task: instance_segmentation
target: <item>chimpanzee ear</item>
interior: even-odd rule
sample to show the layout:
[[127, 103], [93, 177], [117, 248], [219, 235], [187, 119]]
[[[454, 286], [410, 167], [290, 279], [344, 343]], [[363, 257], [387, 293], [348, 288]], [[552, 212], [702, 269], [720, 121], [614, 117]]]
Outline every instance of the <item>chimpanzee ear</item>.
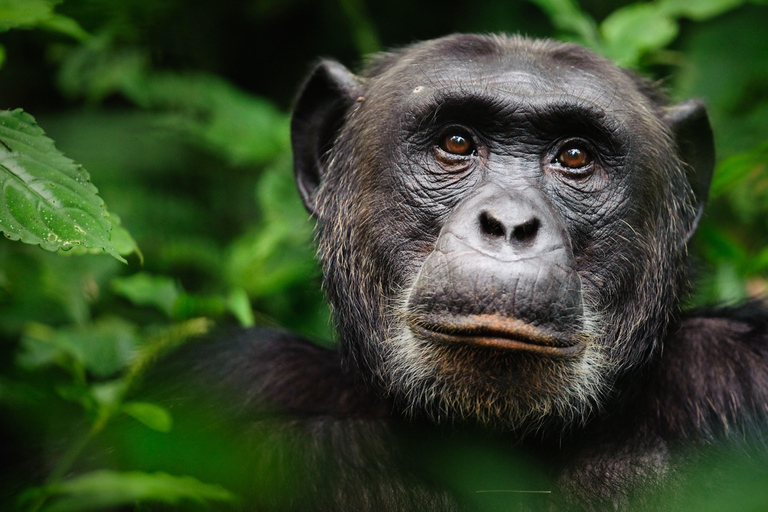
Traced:
[[341, 126], [346, 113], [359, 96], [361, 88], [358, 78], [340, 63], [330, 60], [322, 60], [312, 71], [302, 87], [296, 102], [291, 121], [291, 139], [294, 162], [295, 177], [299, 191], [305, 206], [311, 214], [315, 214], [315, 196], [326, 169], [328, 152], [331, 148], [337, 131]]
[[686, 174], [694, 192], [696, 212], [687, 235], [686, 242], [692, 237], [703, 214], [705, 204], [707, 200], [715, 161], [715, 156], [713, 135], [706, 110], [702, 102], [698, 100], [689, 100], [666, 108], [664, 118], [676, 142], [680, 156], [685, 163]]

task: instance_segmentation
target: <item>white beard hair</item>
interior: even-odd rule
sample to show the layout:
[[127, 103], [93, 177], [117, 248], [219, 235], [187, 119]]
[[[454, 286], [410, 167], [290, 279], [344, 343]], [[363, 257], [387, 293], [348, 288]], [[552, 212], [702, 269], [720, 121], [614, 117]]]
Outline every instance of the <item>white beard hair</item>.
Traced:
[[410, 289], [405, 293], [401, 293], [393, 314], [388, 315], [392, 322], [388, 329], [388, 335], [383, 344], [383, 363], [380, 376], [385, 392], [403, 407], [403, 413], [409, 416], [424, 414], [435, 423], [450, 423], [454, 421], [475, 421], [481, 424], [519, 431], [523, 434], [539, 430], [553, 424], [564, 430], [570, 426], [584, 424], [600, 405], [610, 388], [608, 375], [612, 366], [608, 352], [600, 342], [597, 315], [585, 306], [583, 349], [575, 358], [561, 365], [558, 371], [545, 378], [558, 383], [556, 393], [540, 393], [532, 397], [513, 390], [506, 392], [502, 389], [494, 392], [493, 400], [482, 400], [476, 389], [467, 389], [451, 375], [441, 375], [440, 369], [442, 354], [438, 347], [417, 338], [408, 327], [405, 319]]

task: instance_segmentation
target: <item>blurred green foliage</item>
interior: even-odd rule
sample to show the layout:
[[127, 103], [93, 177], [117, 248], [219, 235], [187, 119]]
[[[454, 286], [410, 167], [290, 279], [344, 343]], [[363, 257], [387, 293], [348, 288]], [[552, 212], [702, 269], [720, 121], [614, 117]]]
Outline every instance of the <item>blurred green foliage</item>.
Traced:
[[[9, 141], [24, 130], [35, 142], [22, 150], [10, 142], [0, 144], [0, 170], [21, 166], [42, 183], [40, 195], [12, 202], [4, 184], [6, 212], [28, 217], [27, 230], [16, 230], [0, 210], [0, 228], [8, 238], [55, 249], [81, 246], [55, 254], [18, 241], [0, 240], [0, 434], [11, 440], [0, 452], [0, 501], [28, 510], [87, 510], [145, 502], [180, 504], [230, 503], [237, 498], [220, 486], [178, 473], [139, 472], [128, 458], [117, 470], [99, 467], [73, 478], [68, 472], [103, 437], [128, 445], [127, 454], [159, 446], [186, 453], [190, 447], [174, 435], [178, 416], [131, 393], [145, 372], [161, 355], [218, 324], [283, 326], [326, 344], [333, 343], [327, 306], [323, 303], [311, 240], [312, 224], [293, 187], [287, 111], [302, 76], [318, 56], [334, 56], [353, 67], [366, 53], [456, 31], [503, 31], [571, 39], [664, 82], [674, 100], [697, 96], [706, 100], [716, 133], [718, 161], [708, 213], [690, 250], [702, 267], [689, 304], [738, 301], [768, 292], [768, 8], [765, 1], [725, 0], [658, 0], [651, 2], [592, 0], [486, 0], [472, 4], [451, 0], [364, 2], [360, 0], [248, 0], [232, 2], [165, 0], [0, 0], [0, 108], [0, 140]], [[93, 221], [78, 227], [94, 241], [77, 238], [75, 225], [64, 218], [42, 225], [40, 197], [53, 193], [50, 184], [80, 182], [66, 201]], [[117, 417], [128, 418], [148, 433], [135, 438], [113, 437], [107, 426]], [[222, 458], [234, 480], [241, 478], [237, 450], [230, 447]], [[33, 114], [66, 157], [60, 154], [19, 107]], [[125, 265], [104, 255], [103, 250], [128, 261]], [[29, 467], [42, 457], [49, 466]]]

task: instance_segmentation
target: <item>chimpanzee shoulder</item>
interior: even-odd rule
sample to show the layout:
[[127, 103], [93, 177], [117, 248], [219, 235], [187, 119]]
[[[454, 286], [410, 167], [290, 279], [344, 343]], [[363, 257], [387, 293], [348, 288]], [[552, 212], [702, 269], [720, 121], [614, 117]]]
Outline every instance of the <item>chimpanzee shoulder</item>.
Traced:
[[650, 372], [650, 385], [645, 394], [650, 398], [651, 410], [648, 415], [659, 419], [658, 430], [667, 439], [707, 442], [724, 439], [764, 442], [768, 423], [768, 308], [764, 302], [754, 301], [736, 306], [702, 308], [686, 311], [676, 325], [672, 327], [656, 366]]
[[[180, 388], [199, 381], [219, 398], [227, 397], [224, 403], [232, 402], [232, 413], [255, 414], [268, 410], [307, 416], [315, 414], [339, 417], [383, 417], [389, 410], [351, 374], [343, 370], [338, 351], [321, 346], [287, 331], [264, 328], [254, 328], [245, 330], [231, 329], [194, 342], [170, 355], [162, 364], [162, 374], [173, 375]], [[167, 376], [153, 376], [159, 380], [168, 382]]]

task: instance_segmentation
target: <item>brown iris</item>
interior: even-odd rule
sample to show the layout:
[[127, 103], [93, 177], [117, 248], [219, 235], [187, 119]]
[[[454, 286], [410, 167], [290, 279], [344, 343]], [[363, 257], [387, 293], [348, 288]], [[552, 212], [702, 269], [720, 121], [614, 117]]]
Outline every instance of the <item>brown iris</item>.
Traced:
[[574, 169], [582, 168], [587, 166], [593, 161], [589, 153], [583, 149], [577, 146], [567, 146], [556, 157], [557, 162], [564, 167]]
[[453, 133], [445, 136], [440, 143], [440, 148], [444, 151], [451, 154], [465, 156], [472, 154], [474, 150], [473, 144], [468, 136], [460, 133]]

